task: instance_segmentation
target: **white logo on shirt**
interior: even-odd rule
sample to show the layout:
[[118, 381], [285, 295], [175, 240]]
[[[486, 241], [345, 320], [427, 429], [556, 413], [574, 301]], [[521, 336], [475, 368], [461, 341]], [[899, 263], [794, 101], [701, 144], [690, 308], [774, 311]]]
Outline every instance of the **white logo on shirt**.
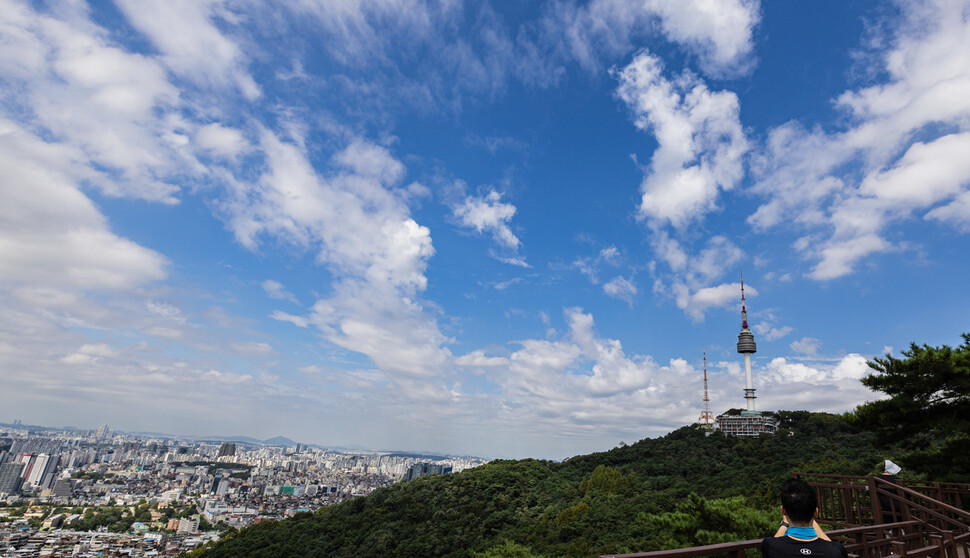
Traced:
[[807, 548], [801, 548], [800, 551], [801, 554], [806, 555], [811, 555], [812, 553], [811, 549]]

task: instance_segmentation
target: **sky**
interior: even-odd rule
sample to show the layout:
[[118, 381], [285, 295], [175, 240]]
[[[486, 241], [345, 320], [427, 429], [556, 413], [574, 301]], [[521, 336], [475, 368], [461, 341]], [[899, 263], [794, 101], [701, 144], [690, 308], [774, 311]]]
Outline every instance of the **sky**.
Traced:
[[911, 342], [955, 346], [970, 328], [970, 1], [548, 0], [521, 2], [390, 0], [194, 0], [0, 1], [0, 421], [212, 436], [288, 437], [303, 443], [500, 457], [561, 459], [655, 436], [696, 421], [703, 410], [704, 354], [713, 414], [744, 406], [742, 358], [736, 351], [742, 278], [758, 352], [752, 356], [758, 409], [842, 412], [880, 396], [861, 385], [868, 359], [905, 350]]

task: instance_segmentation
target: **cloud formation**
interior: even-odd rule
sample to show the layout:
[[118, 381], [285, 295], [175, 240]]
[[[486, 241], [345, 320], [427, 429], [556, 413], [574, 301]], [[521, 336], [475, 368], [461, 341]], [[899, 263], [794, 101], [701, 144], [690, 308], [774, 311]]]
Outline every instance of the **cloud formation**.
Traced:
[[631, 108], [637, 128], [652, 133], [659, 145], [652, 155], [641, 186], [642, 197], [639, 210], [642, 216], [660, 226], [668, 223], [678, 229], [700, 218], [715, 208], [719, 191], [732, 189], [743, 176], [742, 157], [749, 148], [739, 118], [739, 104], [736, 94], [726, 91], [714, 92], [688, 71], [668, 80], [663, 74], [663, 63], [658, 57], [644, 51], [617, 74], [619, 84], [616, 95]]
[[46, 142], [11, 121], [0, 119], [0, 177], [0, 188], [4, 193], [4, 203], [0, 205], [0, 257], [5, 262], [0, 268], [0, 279], [34, 287], [42, 285], [84, 289], [131, 289], [166, 277], [167, 260], [162, 255], [112, 233], [106, 220], [87, 196], [77, 189], [78, 181], [93, 174], [84, 164], [85, 158], [81, 150], [73, 146]]
[[[970, 185], [970, 170], [965, 157], [970, 129], [970, 28], [963, 3], [939, 0], [899, 4], [904, 16], [893, 23], [890, 35], [878, 37], [892, 47], [872, 54], [886, 78], [882, 83], [845, 92], [834, 101], [847, 114], [849, 126], [841, 131], [808, 130], [795, 123], [787, 123], [770, 131], [766, 148], [757, 165], [758, 182], [752, 190], [766, 199], [747, 220], [757, 229], [765, 231], [791, 221], [805, 233], [794, 245], [808, 259], [816, 262], [809, 275], [817, 280], [832, 280], [852, 273], [861, 261], [874, 254], [900, 249], [900, 245], [887, 238], [887, 231], [916, 216], [966, 231], [965, 205]], [[850, 159], [864, 162], [856, 174], [842, 172]]]
[[267, 159], [267, 170], [254, 185], [237, 183], [223, 207], [227, 220], [240, 243], [255, 251], [264, 236], [316, 251], [318, 261], [334, 273], [331, 296], [317, 300], [310, 315], [298, 320], [278, 313], [276, 317], [299, 325], [303, 318], [319, 329], [330, 343], [370, 357], [380, 369], [417, 377], [428, 377], [440, 372], [451, 353], [441, 346], [447, 341], [417, 298], [428, 283], [423, 271], [434, 252], [429, 230], [414, 222], [404, 201], [407, 192], [400, 188], [406, 168], [383, 147], [357, 139], [332, 157], [329, 176], [319, 176], [298, 144], [285, 141], [269, 130], [263, 130], [260, 146]]
[[617, 96], [630, 108], [637, 128], [654, 136], [658, 144], [644, 173], [638, 215], [647, 222], [650, 240], [657, 258], [669, 268], [670, 274], [656, 283], [654, 292], [671, 294], [679, 308], [695, 321], [702, 321], [706, 309], [723, 305], [731, 285], [713, 283], [731, 266], [740, 262], [743, 252], [724, 236], [711, 237], [699, 252], [691, 254], [693, 246], [681, 242], [688, 226], [702, 221], [707, 214], [717, 209], [720, 192], [733, 189], [744, 175], [743, 159], [748, 149], [748, 142], [740, 122], [740, 109], [737, 95], [728, 91], [712, 91], [696, 76], [687, 70], [669, 80], [665, 75], [662, 60], [646, 51], [641, 51], [630, 64], [615, 74], [618, 80]]
[[146, 4], [129, 0], [122, 0], [118, 3], [128, 21], [147, 37], [161, 53], [160, 60], [173, 72], [201, 85], [206, 89], [237, 88], [248, 100], [254, 100], [262, 94], [259, 87], [246, 69], [247, 59], [243, 54], [238, 44], [217, 28], [215, 22], [218, 16], [225, 25], [240, 17], [222, 2], [197, 2], [190, 0], [174, 0], [156, 4]]
[[469, 195], [452, 207], [452, 214], [461, 226], [472, 229], [479, 233], [488, 232], [498, 246], [497, 258], [508, 263], [528, 268], [527, 262], [517, 254], [522, 243], [509, 227], [509, 223], [517, 211], [514, 205], [501, 201], [502, 195], [493, 189], [483, 196]]

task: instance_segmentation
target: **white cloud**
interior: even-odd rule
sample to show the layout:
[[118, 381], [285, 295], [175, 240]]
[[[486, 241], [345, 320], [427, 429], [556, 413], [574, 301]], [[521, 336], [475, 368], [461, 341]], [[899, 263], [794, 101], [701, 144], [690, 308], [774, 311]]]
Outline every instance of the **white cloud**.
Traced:
[[794, 328], [787, 326], [781, 326], [777, 327], [768, 322], [760, 322], [753, 325], [752, 328], [764, 341], [772, 341], [783, 338], [792, 332]]
[[80, 347], [77, 352], [80, 353], [98, 357], [108, 357], [115, 356], [118, 352], [106, 344], [101, 343], [97, 344], [85, 344]]
[[894, 203], [903, 203], [917, 207], [925, 207], [953, 197], [961, 191], [961, 186], [970, 181], [970, 158], [965, 156], [970, 150], [970, 133], [947, 135], [928, 143], [915, 142], [896, 163], [895, 167], [868, 175], [860, 186], [860, 193]]
[[711, 2], [700, 0], [681, 1], [673, 0], [650, 0], [643, 2], [623, 0], [594, 0], [584, 5], [561, 2], [552, 3], [540, 23], [543, 32], [538, 40], [540, 44], [564, 45], [568, 56], [590, 71], [598, 70], [602, 58], [614, 58], [632, 51], [637, 39], [652, 33], [657, 19], [661, 31], [668, 40], [682, 45], [697, 56], [704, 72], [718, 77], [743, 73], [752, 67], [752, 32], [760, 20], [758, 1], [738, 0]]
[[73, 365], [80, 365], [89, 364], [94, 362], [98, 359], [90, 355], [85, 354], [81, 353], [73, 353], [60, 359], [62, 363]]
[[[726, 283], [711, 287], [705, 287], [692, 292], [683, 284], [673, 284], [673, 290], [677, 306], [684, 311], [688, 316], [697, 321], [703, 320], [704, 314], [709, 308], [728, 307], [740, 304], [740, 283]], [[757, 296], [757, 290], [747, 285], [745, 293], [749, 296]]]
[[105, 219], [90, 200], [77, 189], [76, 180], [88, 172], [76, 162], [82, 156], [78, 150], [63, 145], [47, 143], [13, 123], [0, 118], [0, 166], [5, 170], [0, 177], [0, 188], [4, 193], [4, 203], [0, 204], [0, 258], [5, 263], [0, 268], [0, 279], [38, 286], [58, 285], [84, 289], [129, 289], [165, 278], [167, 261], [159, 254], [111, 233]]
[[238, 156], [250, 147], [240, 130], [223, 126], [218, 123], [211, 123], [198, 128], [195, 134], [194, 141], [202, 150], [221, 157], [232, 159]]
[[147, 335], [164, 339], [175, 340], [184, 338], [184, 332], [178, 329], [158, 326], [146, 328], [144, 331]]
[[521, 244], [517, 236], [511, 230], [508, 224], [516, 212], [515, 206], [501, 201], [502, 195], [494, 190], [490, 190], [485, 196], [468, 196], [463, 200], [452, 207], [453, 216], [457, 219], [461, 226], [473, 229], [479, 233], [488, 232], [499, 246], [499, 250], [507, 254], [499, 258], [508, 263], [524, 267], [528, 267], [524, 260], [516, 254]]
[[599, 260], [610, 263], [615, 265], [620, 256], [620, 251], [616, 246], [612, 245], [600, 250], [598, 257]]
[[17, 112], [15, 117], [31, 120], [25, 127], [51, 143], [60, 142], [74, 150], [70, 160], [78, 165], [71, 178], [96, 186], [109, 195], [176, 203], [179, 187], [167, 181], [165, 176], [196, 164], [185, 148], [188, 142], [183, 123], [175, 110], [180, 101], [177, 89], [167, 81], [164, 69], [152, 59], [125, 51], [111, 42], [106, 31], [87, 21], [87, 13], [81, 4], [63, 5], [55, 17], [36, 13], [24, 4], [5, 2], [1, 8], [6, 17], [3, 31], [4, 49], [11, 56], [0, 58], [0, 70], [9, 80], [4, 96], [6, 102], [21, 103], [30, 108], [30, 112]]
[[[757, 0], [688, 1], [654, 0], [643, 2], [627, 0], [595, 0], [581, 4], [570, 1], [545, 2], [537, 19], [519, 22], [506, 20], [486, 3], [468, 7], [456, 2], [429, 2], [417, 0], [342, 2], [288, 1], [282, 11], [248, 16], [301, 27], [310, 23], [326, 47], [327, 58], [342, 71], [329, 85], [339, 87], [341, 97], [383, 115], [387, 107], [403, 104], [423, 110], [461, 111], [470, 99], [501, 96], [514, 78], [530, 87], [545, 88], [559, 83], [573, 63], [588, 72], [601, 72], [627, 55], [639, 44], [662, 37], [683, 48], [708, 76], [728, 77], [746, 73], [754, 64], [752, 33], [761, 16]], [[488, 138], [483, 142], [490, 150], [509, 142]], [[289, 66], [308, 67], [308, 61], [288, 61]], [[189, 22], [206, 22], [205, 17], [192, 17]], [[236, 67], [224, 62], [218, 70]]]
[[293, 315], [277, 310], [272, 313], [270, 317], [276, 320], [288, 322], [293, 324], [301, 328], [307, 328], [309, 324], [308, 318]]
[[501, 366], [509, 364], [509, 360], [504, 357], [487, 357], [483, 350], [477, 350], [459, 357], [454, 360], [455, 364], [462, 366]]
[[772, 359], [764, 370], [755, 370], [755, 386], [758, 390], [759, 409], [785, 409], [789, 410], [806, 409], [824, 412], [845, 412], [872, 398], [871, 392], [858, 381], [868, 368], [863, 357], [857, 354], [850, 354], [843, 357], [836, 363], [792, 363], [781, 357]]
[[[756, 312], [751, 312], [749, 307], [749, 323], [750, 327], [756, 335], [756, 339], [769, 342], [777, 340], [787, 336], [795, 329], [790, 326], [778, 324], [779, 320], [773, 308], [760, 309]], [[746, 293], [750, 287], [746, 289]]]
[[[725, 237], [718, 235], [708, 238], [700, 247], [686, 246], [670, 236], [666, 230], [651, 230], [650, 239], [655, 255], [668, 265], [671, 273], [658, 272], [655, 265], [653, 271], [659, 274], [654, 283], [654, 292], [672, 297], [679, 308], [695, 321], [702, 321], [708, 308], [724, 307], [728, 300], [738, 300], [740, 296], [740, 283], [714, 284], [732, 269], [738, 270], [744, 254], [738, 246]], [[757, 290], [749, 287], [749, 294], [757, 296]], [[688, 256], [688, 247], [697, 253]]]
[[190, 0], [177, 0], [147, 4], [130, 0], [120, 0], [118, 4], [131, 24], [146, 35], [162, 53], [161, 60], [175, 73], [185, 77], [207, 88], [237, 88], [249, 101], [258, 98], [261, 93], [259, 87], [246, 70], [246, 60], [239, 46], [220, 31], [213, 22], [216, 16], [222, 16], [223, 21], [230, 20], [234, 15], [218, 2], [201, 2]]
[[646, 2], [646, 6], [660, 14], [665, 35], [672, 41], [687, 45], [700, 56], [701, 64], [707, 74], [721, 76], [746, 72], [753, 66], [752, 53], [752, 34], [760, 19], [760, 3], [756, 0], [719, 1], [713, 2], [706, 0], [655, 0]]
[[952, 226], [964, 233], [970, 233], [970, 191], [965, 191], [958, 196], [950, 203], [936, 208], [928, 212], [925, 217], [928, 219], [933, 219]]
[[261, 285], [267, 295], [271, 298], [281, 300], [286, 300], [298, 305], [298, 301], [295, 296], [286, 289], [282, 284], [274, 280], [268, 279], [263, 281]]
[[633, 111], [637, 128], [654, 133], [659, 145], [654, 153], [641, 186], [642, 197], [639, 214], [660, 226], [669, 223], [679, 229], [716, 208], [717, 195], [720, 190], [731, 190], [743, 176], [742, 158], [749, 147], [739, 120], [739, 104], [736, 94], [726, 91], [712, 92], [697, 78], [686, 71], [671, 81], [662, 75], [663, 65], [659, 58], [642, 51], [632, 62], [617, 74], [619, 82], [617, 94]]
[[98, 361], [103, 357], [114, 357], [119, 353], [107, 344], [84, 344], [74, 352], [60, 359], [61, 362], [72, 365], [79, 365], [92, 364]]
[[493, 253], [491, 255], [499, 261], [511, 265], [524, 268], [531, 268], [531, 266], [524, 258], [516, 256], [512, 257], [508, 257]]
[[[403, 0], [392, 2], [327, 2], [299, 1], [290, 3], [290, 8], [299, 13], [306, 13], [313, 16], [323, 32], [334, 38], [326, 43], [331, 54], [346, 65], [374, 63], [385, 61], [394, 54], [391, 39], [405, 29], [410, 30], [417, 42], [427, 41], [442, 21], [447, 21], [456, 15], [457, 6], [450, 6], [446, 3], [436, 6], [418, 0]], [[393, 30], [387, 31], [386, 26], [390, 26]]]
[[[806, 231], [813, 241], [798, 243], [806, 257], [817, 262], [809, 275], [818, 280], [830, 280], [852, 273], [867, 256], [900, 248], [887, 239], [886, 231], [915, 214], [966, 231], [965, 219], [960, 212], [970, 189], [970, 165], [965, 154], [970, 146], [970, 24], [964, 16], [965, 6], [958, 2], [930, 0], [900, 4], [902, 15], [888, 26], [893, 35], [877, 37], [890, 48], [873, 55], [879, 66], [871, 69], [874, 76], [883, 71], [887, 78], [881, 83], [843, 93], [836, 103], [851, 115], [846, 130], [828, 133], [818, 129], [808, 131], [791, 122], [771, 131], [765, 152], [755, 166], [758, 182], [752, 189], [767, 199], [748, 220], [761, 231], [792, 222]], [[846, 162], [861, 161], [859, 170], [846, 172]], [[822, 233], [829, 238], [814, 239]]]
[[603, 290], [609, 296], [626, 302], [631, 305], [638, 293], [636, 285], [630, 280], [622, 276], [618, 276], [603, 285]]
[[620, 250], [615, 246], [611, 245], [600, 250], [595, 257], [580, 257], [573, 261], [572, 266], [576, 268], [588, 278], [593, 285], [599, 284], [599, 273], [604, 264], [615, 266], [620, 265], [621, 255]]
[[493, 285], [494, 289], [501, 291], [506, 289], [521, 282], [523, 278], [519, 277], [517, 277], [504, 281], [498, 282]]
[[[707, 239], [702, 247], [696, 249], [689, 240], [688, 225], [701, 221], [710, 212], [716, 209], [720, 191], [732, 190], [743, 176], [742, 160], [749, 147], [740, 123], [738, 97], [729, 91], [711, 92], [697, 76], [685, 71], [672, 79], [665, 78], [660, 58], [643, 51], [624, 69], [616, 73], [619, 83], [616, 94], [632, 109], [637, 129], [651, 132], [658, 142], [641, 184], [640, 216], [648, 221], [650, 243], [656, 257], [671, 270], [655, 278], [654, 292], [670, 295], [692, 320], [701, 321], [708, 308], [722, 306], [727, 299], [729, 285], [715, 285], [727, 270], [737, 267], [743, 256], [742, 250], [727, 238], [719, 235]], [[668, 226], [675, 228], [676, 236], [667, 231]]]
[[148, 301], [146, 304], [146, 308], [153, 314], [167, 321], [180, 324], [184, 324], [186, 320], [182, 314], [182, 311], [178, 308], [172, 305], [155, 301]]
[[655, 254], [669, 266], [673, 271], [678, 272], [683, 271], [687, 266], [688, 260], [688, 256], [679, 241], [673, 238], [665, 231], [660, 230], [652, 236], [652, 242]]
[[[860, 380], [865, 376], [871, 373], [872, 369], [867, 365], [867, 359], [857, 353], [844, 356], [832, 371], [832, 377], [836, 379], [853, 380]], [[850, 382], [849, 385], [861, 385], [861, 382]]]
[[278, 311], [272, 317], [302, 325], [302, 318], [319, 329], [331, 344], [369, 356], [380, 369], [415, 377], [429, 377], [441, 371], [451, 353], [441, 346], [448, 340], [441, 334], [434, 319], [426, 313], [418, 297], [428, 283], [424, 271], [433, 251], [429, 230], [412, 220], [397, 188], [406, 169], [382, 147], [358, 139], [332, 157], [330, 175], [321, 178], [298, 145], [284, 141], [268, 130], [262, 131], [261, 147], [267, 158], [267, 170], [255, 186], [238, 185], [223, 208], [230, 226], [240, 243], [255, 250], [262, 236], [269, 236], [305, 248], [316, 247], [319, 261], [335, 275], [330, 297], [318, 300], [309, 315], [298, 319]]
[[740, 248], [725, 237], [717, 235], [709, 238], [697, 256], [691, 258], [688, 268], [692, 280], [701, 283], [709, 282], [718, 278], [725, 274], [726, 270], [734, 268], [741, 262], [743, 253]]
[[269, 343], [261, 342], [235, 342], [230, 344], [230, 347], [236, 352], [248, 355], [266, 356], [275, 352]]
[[800, 339], [792, 342], [789, 346], [793, 352], [805, 355], [816, 356], [821, 345], [821, 343], [819, 339], [808, 337], [804, 337]]

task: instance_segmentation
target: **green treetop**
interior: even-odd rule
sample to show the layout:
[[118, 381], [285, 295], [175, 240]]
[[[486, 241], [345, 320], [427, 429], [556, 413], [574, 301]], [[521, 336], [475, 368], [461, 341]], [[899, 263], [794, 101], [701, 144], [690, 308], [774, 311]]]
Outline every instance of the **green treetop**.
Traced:
[[963, 344], [955, 348], [944, 345], [940, 347], [913, 344], [901, 353], [907, 358], [897, 359], [889, 354], [867, 363], [875, 371], [861, 380], [870, 389], [885, 393], [889, 398], [864, 404], [856, 410], [855, 417], [858, 426], [875, 432], [878, 443], [899, 445], [906, 453], [898, 458], [903, 465], [934, 480], [970, 481], [970, 334], [963, 333]]

